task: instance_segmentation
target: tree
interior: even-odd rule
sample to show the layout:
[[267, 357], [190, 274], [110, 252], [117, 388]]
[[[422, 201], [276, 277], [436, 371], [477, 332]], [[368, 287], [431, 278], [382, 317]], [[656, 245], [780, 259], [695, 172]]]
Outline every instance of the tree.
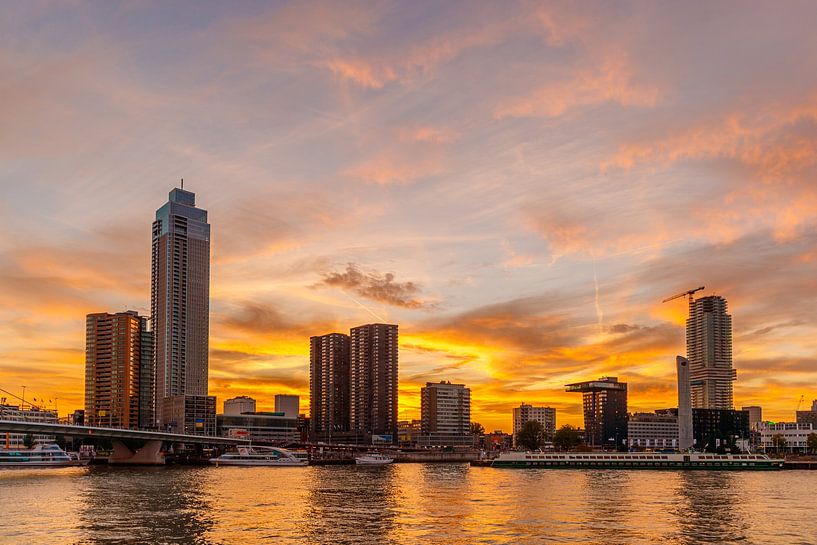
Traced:
[[777, 453], [782, 449], [786, 449], [787, 442], [785, 438], [782, 434], [775, 434], [772, 438], [772, 443]]
[[543, 426], [537, 421], [530, 420], [524, 423], [517, 436], [517, 444], [523, 446], [526, 450], [533, 451], [539, 449], [544, 443], [546, 439]]
[[560, 427], [555, 433], [553, 439], [554, 448], [558, 450], [568, 450], [580, 446], [583, 442], [581, 434], [578, 429], [570, 425], [567, 424]]
[[478, 437], [484, 435], [485, 431], [484, 427], [480, 423], [476, 422], [472, 422], [469, 427], [471, 435]]
[[807, 437], [807, 446], [810, 452], [813, 453], [817, 452], [817, 433], [810, 433]]

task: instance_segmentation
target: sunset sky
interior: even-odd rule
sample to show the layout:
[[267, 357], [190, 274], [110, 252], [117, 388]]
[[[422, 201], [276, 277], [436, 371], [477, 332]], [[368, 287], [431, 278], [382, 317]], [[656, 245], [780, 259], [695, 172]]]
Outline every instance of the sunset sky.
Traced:
[[511, 408], [523, 402], [557, 407], [557, 423], [581, 424], [580, 395], [564, 393], [566, 383], [612, 375], [629, 383], [631, 412], [676, 406], [674, 356], [684, 353], [685, 299], [662, 304], [661, 299], [700, 285], [728, 300], [734, 324], [735, 405], [762, 404], [765, 419], [792, 421], [799, 397], [817, 399], [817, 2], [647, 2], [483, 3], [469, 2], [259, 2], [3, 2], [0, 34], [0, 389], [58, 401], [60, 413], [83, 407], [85, 314], [149, 308], [151, 221], [182, 176], [212, 224], [210, 391], [219, 400], [246, 393], [270, 411], [275, 393], [298, 393], [308, 412], [308, 337], [379, 320], [400, 324], [400, 418], [419, 418], [419, 388], [427, 381], [463, 382], [472, 389], [473, 419], [489, 429], [511, 430]]

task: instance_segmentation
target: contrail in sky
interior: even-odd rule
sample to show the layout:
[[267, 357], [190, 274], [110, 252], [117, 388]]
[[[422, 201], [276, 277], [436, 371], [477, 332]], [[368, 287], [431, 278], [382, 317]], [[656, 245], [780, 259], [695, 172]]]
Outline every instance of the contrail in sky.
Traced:
[[386, 324], [387, 320], [381, 317], [369, 308], [358, 301], [352, 297], [344, 291], [340, 291], [345, 295], [352, 301], [375, 317], [378, 321]]

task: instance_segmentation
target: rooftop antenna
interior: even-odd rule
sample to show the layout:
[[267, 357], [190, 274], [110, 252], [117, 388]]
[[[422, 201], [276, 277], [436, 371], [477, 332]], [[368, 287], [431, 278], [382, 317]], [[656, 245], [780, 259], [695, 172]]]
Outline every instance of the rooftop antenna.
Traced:
[[184, 185], [184, 181], [182, 177], [181, 179], [181, 189], [183, 189]]

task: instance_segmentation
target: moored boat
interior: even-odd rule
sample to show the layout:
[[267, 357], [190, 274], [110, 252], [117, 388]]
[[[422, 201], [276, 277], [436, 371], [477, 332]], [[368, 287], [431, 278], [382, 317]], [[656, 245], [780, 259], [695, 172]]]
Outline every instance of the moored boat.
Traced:
[[506, 452], [494, 459], [491, 466], [501, 468], [590, 468], [613, 469], [680, 469], [703, 470], [777, 470], [783, 467], [783, 459], [773, 459], [764, 454], [725, 454], [721, 455], [706, 453], [660, 453], [644, 452], [636, 453], [602, 452], [570, 453]]
[[77, 454], [67, 452], [55, 444], [48, 444], [44, 445], [38, 445], [32, 448], [12, 449], [0, 448], [0, 467], [5, 468], [21, 468], [62, 467], [83, 466], [88, 464], [88, 460], [81, 460]]
[[272, 447], [250, 446], [239, 446], [235, 452], [227, 452], [216, 458], [212, 458], [208, 461], [216, 466], [221, 465], [241, 466], [286, 467], [307, 466], [309, 462], [307, 459], [296, 455], [292, 452], [282, 448]]
[[355, 463], [358, 465], [384, 465], [391, 464], [394, 460], [394, 459], [384, 454], [378, 453], [369, 453], [355, 458]]

